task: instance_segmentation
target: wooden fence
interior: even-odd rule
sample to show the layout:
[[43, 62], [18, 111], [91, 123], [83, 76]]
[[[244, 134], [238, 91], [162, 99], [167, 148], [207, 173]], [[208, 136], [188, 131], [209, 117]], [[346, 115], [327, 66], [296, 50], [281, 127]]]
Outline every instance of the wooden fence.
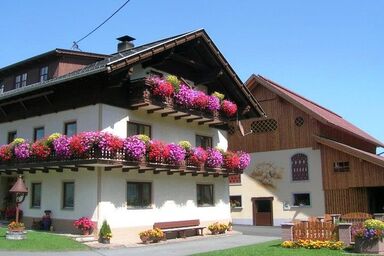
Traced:
[[293, 229], [293, 240], [296, 241], [300, 239], [309, 240], [333, 240], [337, 239], [336, 226], [336, 225], [330, 222], [308, 221], [305, 221], [294, 224]]

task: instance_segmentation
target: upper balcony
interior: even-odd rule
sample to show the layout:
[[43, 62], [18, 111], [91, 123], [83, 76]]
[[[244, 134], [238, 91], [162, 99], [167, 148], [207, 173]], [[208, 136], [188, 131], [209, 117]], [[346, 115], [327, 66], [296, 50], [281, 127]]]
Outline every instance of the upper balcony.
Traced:
[[236, 118], [238, 109], [236, 104], [230, 100], [224, 99], [224, 95], [216, 91], [210, 95], [200, 90], [194, 89], [183, 79], [178, 79], [174, 76], [170, 75], [164, 78], [156, 76], [152, 76], [142, 79], [134, 81], [131, 85], [129, 93], [129, 105], [130, 109], [135, 110], [139, 109], [144, 110], [149, 114], [157, 113], [164, 117], [172, 117], [176, 120], [185, 120], [189, 123], [195, 123], [199, 125], [221, 126]]

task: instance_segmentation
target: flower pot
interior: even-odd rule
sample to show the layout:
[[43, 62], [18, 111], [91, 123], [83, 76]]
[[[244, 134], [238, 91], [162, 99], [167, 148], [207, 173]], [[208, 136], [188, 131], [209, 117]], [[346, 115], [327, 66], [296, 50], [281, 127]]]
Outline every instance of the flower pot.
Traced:
[[82, 235], [90, 235], [90, 230], [82, 230]]
[[142, 243], [147, 244], [150, 242], [149, 237], [147, 236], [140, 236], [140, 238], [142, 242]]
[[369, 240], [360, 238], [356, 238], [355, 241], [354, 250], [359, 253], [381, 254], [384, 253], [384, 243], [383, 239], [377, 239]]
[[100, 238], [99, 241], [100, 243], [105, 244], [110, 244], [110, 239], [108, 238]]

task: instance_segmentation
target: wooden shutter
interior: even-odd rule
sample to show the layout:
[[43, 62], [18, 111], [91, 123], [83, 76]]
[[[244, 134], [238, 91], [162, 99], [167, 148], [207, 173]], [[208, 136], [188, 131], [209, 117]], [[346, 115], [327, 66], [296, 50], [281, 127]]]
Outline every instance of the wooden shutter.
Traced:
[[296, 154], [291, 158], [292, 162], [292, 180], [294, 181], [307, 180], [309, 179], [308, 174], [308, 159], [306, 155], [304, 154], [298, 153], [300, 154]]

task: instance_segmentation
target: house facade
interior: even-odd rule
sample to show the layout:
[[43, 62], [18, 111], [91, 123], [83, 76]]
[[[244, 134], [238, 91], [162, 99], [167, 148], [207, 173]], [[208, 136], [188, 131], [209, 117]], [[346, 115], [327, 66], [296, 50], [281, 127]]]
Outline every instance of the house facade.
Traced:
[[[237, 116], [241, 118], [257, 117], [264, 114], [259, 104], [244, 86], [204, 30], [198, 30], [133, 48], [130, 36], [120, 38], [119, 52], [102, 58], [73, 71], [29, 85], [19, 86], [0, 95], [0, 106], [3, 114], [0, 118], [0, 144], [11, 143], [17, 136], [33, 142], [58, 132], [70, 137], [88, 131], [102, 131], [123, 140], [139, 134], [150, 136], [152, 142], [161, 141], [167, 144], [189, 141], [192, 147], [211, 148], [218, 146], [225, 151], [228, 146], [227, 135], [228, 123]], [[137, 241], [139, 232], [150, 228], [157, 222], [199, 219], [203, 226], [216, 221], [225, 222], [231, 221], [229, 201], [228, 177], [242, 171], [224, 166], [192, 165], [187, 156], [180, 162], [171, 164], [163, 159], [155, 160], [148, 158], [132, 161], [125, 149], [90, 151], [85, 155], [60, 158], [58, 152], [44, 159], [13, 159], [0, 163], [1, 196], [6, 199], [7, 189], [17, 175], [22, 175], [30, 191], [22, 205], [24, 223], [29, 226], [43, 215], [45, 210], [51, 210], [54, 229], [61, 232], [74, 232], [73, 221], [83, 216], [90, 217], [99, 228], [103, 220], [108, 220], [115, 238]], [[150, 77], [160, 81], [171, 75], [187, 88], [203, 95], [209, 95], [216, 91], [221, 93], [237, 107], [237, 115], [227, 116], [223, 112], [184, 106], [171, 97], [160, 98], [155, 96], [155, 90], [148, 83]], [[2, 209], [10, 203], [11, 199], [3, 202]], [[25, 62], [26, 66], [33, 66], [33, 62]], [[11, 76], [6, 67], [1, 70]]]
[[242, 149], [252, 153], [252, 162], [242, 175], [230, 177], [230, 191], [233, 223], [253, 225], [273, 225], [277, 226], [285, 222], [336, 213], [341, 214], [351, 212], [368, 212], [372, 213], [383, 212], [384, 203], [380, 194], [384, 193], [384, 176], [383, 168], [384, 158], [376, 155], [376, 147], [383, 147], [382, 143], [333, 112], [303, 97], [264, 77], [253, 75], [246, 81], [247, 86], [266, 112], [267, 117], [250, 119], [240, 122], [242, 128], [238, 130], [239, 124], [233, 123], [229, 129], [229, 143], [231, 150]]

